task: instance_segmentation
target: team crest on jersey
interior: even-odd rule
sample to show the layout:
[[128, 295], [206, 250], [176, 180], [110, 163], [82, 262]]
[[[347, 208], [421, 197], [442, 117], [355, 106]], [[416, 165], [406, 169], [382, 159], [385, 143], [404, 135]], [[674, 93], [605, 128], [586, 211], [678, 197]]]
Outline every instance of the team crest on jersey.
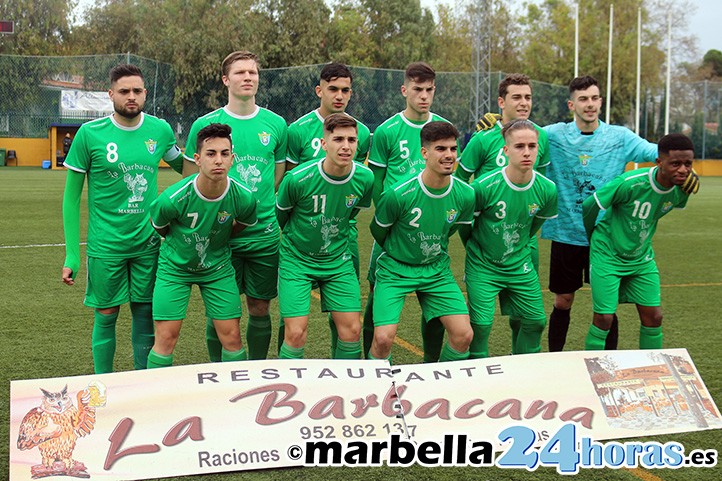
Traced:
[[155, 153], [157, 145], [157, 141], [156, 141], [152, 139], [148, 139], [145, 143], [146, 147], [148, 151], [151, 155]]
[[346, 206], [347, 208], [351, 208], [355, 206], [358, 201], [358, 197], [354, 194], [350, 194], [345, 197], [346, 202]]
[[264, 132], [258, 134], [260, 142], [265, 146], [269, 145], [271, 134], [268, 133], [264, 131]]
[[530, 218], [531, 217], [535, 215], [539, 210], [540, 208], [538, 204], [534, 203], [528, 205], [528, 210]]
[[665, 213], [669, 212], [672, 208], [673, 207], [673, 203], [669, 201], [668, 201], [664, 203], [662, 207], [662, 212]]
[[224, 211], [220, 211], [219, 213], [218, 211], [218, 221], [220, 224], [224, 224], [228, 220], [231, 218], [231, 214], [228, 212]]
[[446, 220], [448, 223], [452, 223], [455, 221], [458, 216], [458, 211], [454, 209], [453, 209], [446, 211]]
[[582, 166], [587, 166], [589, 161], [592, 157], [592, 156], [584, 154], [580, 154], [578, 158]]

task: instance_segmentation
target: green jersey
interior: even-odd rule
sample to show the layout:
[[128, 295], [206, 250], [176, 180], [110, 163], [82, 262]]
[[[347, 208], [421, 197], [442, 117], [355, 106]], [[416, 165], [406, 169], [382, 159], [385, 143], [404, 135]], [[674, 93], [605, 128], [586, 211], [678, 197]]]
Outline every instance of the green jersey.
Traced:
[[434, 192], [425, 186], [420, 173], [413, 178], [399, 184], [384, 192], [377, 207], [374, 220], [378, 226], [389, 230], [383, 246], [383, 252], [401, 263], [412, 265], [422, 265], [434, 263], [448, 256], [448, 244], [450, 235], [462, 224], [471, 224], [474, 211], [474, 191], [467, 183], [451, 177], [449, 186], [441, 192]]
[[[470, 139], [461, 156], [455, 175], [463, 180], [468, 181], [473, 174], [475, 179], [479, 179], [494, 170], [508, 165], [508, 159], [504, 152], [505, 141], [502, 135], [502, 123], [497, 123], [492, 129], [477, 133]], [[538, 153], [534, 168], [538, 170], [542, 169], [550, 163], [548, 137], [546, 131], [534, 124], [539, 134]]]
[[[298, 165], [302, 165], [308, 162], [318, 160], [325, 157], [326, 152], [322, 149], [321, 142], [323, 135], [323, 126], [324, 120], [321, 116], [318, 108], [301, 117], [290, 125], [288, 129], [288, 149], [286, 161]], [[364, 163], [368, 154], [370, 143], [370, 131], [366, 125], [357, 120], [358, 141], [355, 159], [357, 162]]]
[[229, 176], [244, 183], [252, 192], [257, 201], [257, 211], [258, 223], [254, 226], [246, 229], [231, 241], [234, 245], [249, 251], [257, 250], [278, 239], [279, 231], [275, 213], [275, 168], [277, 163], [285, 163], [287, 144], [287, 126], [284, 119], [271, 111], [257, 106], [253, 114], [246, 116], [240, 116], [232, 113], [225, 107], [209, 113], [197, 119], [193, 124], [189, 133], [185, 156], [188, 160], [193, 160], [193, 155], [196, 151], [196, 138], [199, 130], [211, 123], [220, 123], [229, 125], [232, 130], [234, 161]]
[[324, 172], [322, 167], [323, 159], [287, 172], [279, 188], [276, 208], [289, 214], [289, 218], [283, 230], [281, 245], [281, 254], [292, 252], [302, 256], [327, 262], [337, 260], [351, 260], [348, 251], [350, 219], [355, 215], [357, 209], [370, 208], [373, 185], [373, 173], [365, 165], [353, 162], [350, 174], [342, 179], [333, 178]]
[[601, 254], [622, 260], [626, 263], [635, 261], [644, 262], [653, 258], [652, 240], [659, 219], [675, 208], [685, 208], [689, 196], [676, 186], [666, 189], [660, 186], [655, 179], [657, 166], [630, 171], [617, 177], [594, 193], [592, 197], [598, 206], [606, 211], [592, 233], [593, 250]]
[[150, 224], [150, 206], [158, 194], [157, 179], [158, 167], [161, 160], [171, 163], [182, 159], [173, 131], [167, 122], [142, 112], [138, 125], [129, 128], [118, 124], [112, 115], [83, 124], [78, 131], [64, 164], [67, 168], [87, 175], [89, 219], [88, 223], [87, 256], [103, 258], [123, 258], [141, 256], [158, 250], [160, 240]]
[[159, 229], [169, 227], [168, 232], [160, 250], [159, 272], [172, 275], [196, 279], [203, 277], [209, 280], [226, 265], [230, 265], [231, 257], [229, 241], [231, 237], [234, 220], [249, 227], [257, 224], [256, 211], [256, 203], [249, 189], [233, 179], [228, 179], [226, 191], [216, 199], [205, 198], [198, 190], [197, 179], [199, 174], [195, 174], [174, 184], [166, 189], [151, 206], [151, 218], [153, 226]]
[[476, 217], [471, 237], [467, 243], [467, 264], [503, 274], [527, 273], [534, 269], [529, 244], [531, 237], [541, 226], [544, 220], [556, 217], [558, 211], [556, 187], [554, 183], [539, 173], [532, 171], [532, 180], [525, 185], [516, 185], [509, 180], [505, 167], [471, 183], [476, 197]]
[[369, 164], [386, 169], [383, 185], [384, 191], [400, 182], [407, 180], [424, 170], [425, 161], [421, 154], [421, 144], [420, 133], [423, 126], [432, 121], [449, 121], [431, 112], [428, 120], [423, 122], [415, 122], [408, 119], [404, 116], [403, 112], [399, 112], [384, 122], [375, 130], [371, 149], [368, 160]]

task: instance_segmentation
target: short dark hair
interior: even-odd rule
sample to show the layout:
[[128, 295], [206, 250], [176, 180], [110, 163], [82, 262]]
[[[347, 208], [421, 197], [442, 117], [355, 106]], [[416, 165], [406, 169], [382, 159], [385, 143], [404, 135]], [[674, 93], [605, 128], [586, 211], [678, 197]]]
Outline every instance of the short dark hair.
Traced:
[[597, 86], [601, 90], [600, 84], [594, 77], [590, 76], [582, 76], [574, 78], [570, 83], [569, 88], [570, 98], [575, 91], [585, 90], [593, 86]]
[[518, 130], [524, 129], [533, 131], [538, 137], [539, 133], [534, 123], [526, 119], [516, 119], [509, 122], [502, 127], [502, 137], [506, 140], [509, 133]]
[[132, 76], [136, 76], [140, 77], [144, 80], [143, 75], [139, 67], [129, 64], [119, 64], [112, 68], [109, 73], [111, 85], [118, 81], [120, 78]]
[[694, 151], [694, 146], [692, 140], [684, 134], [678, 133], [672, 133], [664, 136], [658, 141], [658, 153], [667, 155], [674, 150], [689, 150]]
[[333, 63], [325, 64], [320, 73], [320, 80], [323, 80], [329, 82], [337, 78], [349, 78], [352, 83], [353, 77], [351, 71], [346, 65], [339, 63]]
[[427, 146], [432, 143], [437, 141], [451, 138], [458, 139], [459, 137], [459, 132], [453, 124], [443, 121], [433, 121], [424, 125], [420, 132], [421, 142], [423, 146]]
[[230, 70], [231, 65], [235, 62], [241, 60], [252, 60], [256, 63], [256, 67], [260, 70], [258, 56], [251, 52], [247, 51], [235, 51], [230, 54], [223, 60], [222, 65], [222, 75], [227, 76]]
[[410, 64], [406, 67], [405, 74], [405, 82], [412, 81], [419, 83], [435, 80], [436, 74], [433, 68], [425, 62], [415, 62]]
[[197, 135], [196, 146], [196, 153], [200, 154], [204, 142], [209, 139], [216, 138], [227, 138], [232, 147], [231, 127], [227, 124], [215, 123], [211, 123], [199, 131]]
[[531, 80], [527, 75], [523, 74], [516, 73], [512, 73], [507, 75], [499, 84], [498, 91], [498, 96], [504, 99], [508, 92], [508, 87], [511, 85], [527, 85], [531, 87]]
[[352, 127], [358, 131], [357, 121], [352, 117], [344, 113], [335, 113], [328, 116], [324, 121], [324, 132], [333, 133], [336, 128], [347, 127]]

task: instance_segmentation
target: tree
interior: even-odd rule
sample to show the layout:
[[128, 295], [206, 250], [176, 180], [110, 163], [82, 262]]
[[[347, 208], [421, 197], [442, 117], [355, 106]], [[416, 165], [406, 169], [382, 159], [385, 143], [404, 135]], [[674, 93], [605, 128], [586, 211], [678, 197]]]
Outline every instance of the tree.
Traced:
[[0, 2], [0, 19], [13, 21], [15, 33], [11, 35], [0, 35], [0, 54], [33, 55], [55, 55], [64, 53], [64, 42], [69, 34], [69, 17], [76, 3], [76, 0], [15, 0], [6, 2]]
[[711, 49], [703, 56], [702, 64], [699, 69], [703, 79], [714, 80], [722, 79], [722, 52], [715, 49]]

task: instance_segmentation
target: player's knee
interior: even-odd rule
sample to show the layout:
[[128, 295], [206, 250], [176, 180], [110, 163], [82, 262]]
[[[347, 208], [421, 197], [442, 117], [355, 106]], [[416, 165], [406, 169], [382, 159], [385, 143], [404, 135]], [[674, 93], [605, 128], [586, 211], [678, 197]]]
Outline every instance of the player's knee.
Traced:
[[307, 332], [307, 328], [305, 326], [295, 325], [290, 325], [286, 322], [284, 330], [284, 334], [285, 342], [290, 345], [296, 347], [302, 346], [305, 344]]
[[593, 324], [600, 329], [607, 331], [611, 328], [614, 317], [614, 314], [600, 314], [594, 313]]
[[661, 327], [663, 319], [663, 315], [661, 309], [658, 308], [648, 312], [641, 316], [641, 323], [646, 327]]
[[474, 333], [470, 325], [460, 328], [454, 330], [456, 331], [448, 333], [449, 342], [453, 348], [461, 352], [463, 352], [467, 350], [473, 339]]
[[361, 322], [354, 322], [341, 325], [337, 325], [338, 335], [339, 339], [346, 342], [355, 342], [359, 340], [361, 335]]
[[555, 294], [554, 307], [561, 310], [568, 310], [572, 307], [574, 300], [574, 293], [566, 293], [562, 294]]
[[155, 343], [165, 349], [162, 350], [168, 350], [172, 351], [177, 343], [179, 336], [179, 332], [173, 329], [169, 329], [157, 328], [155, 334]]
[[390, 351], [395, 337], [395, 333], [375, 329], [373, 342], [381, 351], [386, 352]]
[[267, 316], [270, 311], [270, 300], [252, 298], [247, 296], [246, 298], [249, 315], [256, 317], [260, 317]]

